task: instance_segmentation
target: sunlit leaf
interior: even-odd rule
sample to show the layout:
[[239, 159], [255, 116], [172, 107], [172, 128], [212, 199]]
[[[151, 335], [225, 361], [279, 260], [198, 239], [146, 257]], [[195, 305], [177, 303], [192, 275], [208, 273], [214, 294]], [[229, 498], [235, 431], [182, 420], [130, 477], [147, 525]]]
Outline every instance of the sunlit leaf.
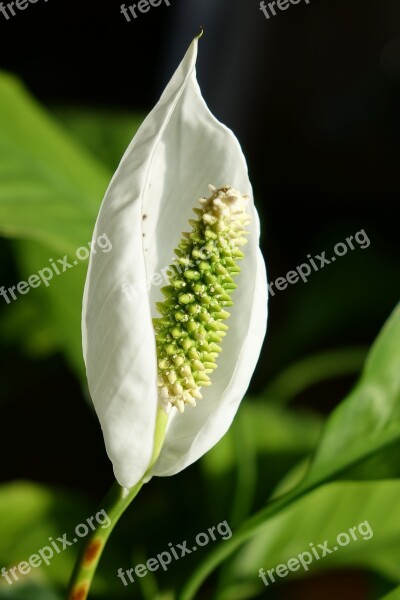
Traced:
[[[215, 550], [191, 577], [181, 596], [182, 600], [190, 600], [209, 573], [243, 543], [253, 536], [272, 518], [313, 490], [325, 483], [346, 478], [350, 472], [353, 478], [375, 479], [381, 477], [381, 472], [373, 470], [369, 472], [362, 468], [370, 459], [386, 461], [390, 448], [398, 450], [400, 438], [400, 304], [389, 319], [372, 348], [359, 383], [345, 401], [341, 403], [328, 420], [310, 468], [302, 482], [290, 492], [277, 499], [247, 521], [238, 529], [233, 537]], [[399, 461], [394, 461], [391, 465], [392, 470], [391, 477], [396, 477], [400, 474]], [[391, 475], [385, 466], [384, 478]]]
[[[334, 483], [321, 487], [267, 522], [257, 535], [236, 555], [234, 560], [229, 566], [229, 581], [242, 585], [244, 581], [255, 582], [258, 578], [260, 590], [265, 589], [258, 576], [258, 570], [262, 567], [266, 571], [304, 552], [309, 552], [311, 542], [321, 558], [317, 561], [315, 557], [309, 567], [311, 573], [323, 569], [346, 567], [357, 567], [377, 571], [393, 582], [400, 582], [400, 546], [398, 542], [400, 535], [400, 504], [398, 500], [400, 492], [400, 481], [391, 481]], [[323, 545], [326, 539], [331, 552], [322, 558], [323, 552], [318, 544]], [[293, 578], [305, 576], [305, 571], [301, 569], [292, 574]], [[348, 535], [349, 540], [344, 536], [339, 539], [344, 544], [343, 548], [336, 540], [341, 533]]]

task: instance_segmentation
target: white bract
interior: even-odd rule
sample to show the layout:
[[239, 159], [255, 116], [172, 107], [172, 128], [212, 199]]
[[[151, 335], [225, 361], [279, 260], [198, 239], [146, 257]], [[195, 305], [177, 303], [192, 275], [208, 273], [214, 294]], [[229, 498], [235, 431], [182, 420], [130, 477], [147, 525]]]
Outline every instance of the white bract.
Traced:
[[[267, 288], [265, 267], [259, 247], [259, 220], [255, 209], [245, 160], [238, 142], [233, 133], [214, 118], [202, 98], [195, 72], [198, 43], [195, 39], [156, 106], [143, 123], [124, 155], [103, 200], [93, 235], [106, 234], [113, 243], [113, 252], [91, 254], [83, 302], [83, 347], [90, 393], [102, 427], [108, 454], [113, 464], [115, 476], [121, 487], [130, 488], [146, 475], [168, 476], [181, 471], [213, 447], [227, 431], [246, 391], [258, 359], [265, 333], [267, 316]], [[179, 273], [164, 294], [154, 282], [170, 263], [185, 265], [184, 253], [172, 260], [173, 253], [182, 240], [201, 241], [201, 235], [219, 244], [228, 244], [240, 261], [241, 274], [228, 255], [226, 259], [228, 272], [214, 261], [223, 251], [216, 247], [208, 291], [191, 266]], [[167, 300], [172, 289], [184, 285], [190, 285], [171, 307], [179, 313], [180, 325], [168, 330], [168, 315], [162, 322], [163, 308], [159, 303]], [[160, 407], [169, 413], [164, 441], [154, 466], [149, 470], [154, 454], [154, 442]], [[207, 270], [207, 259], [193, 243], [190, 250], [203, 277]], [[198, 221], [193, 223], [192, 238], [188, 224], [193, 208], [197, 208]], [[226, 299], [210, 305], [210, 289]], [[192, 324], [194, 313], [200, 313], [205, 325]], [[242, 253], [237, 248], [245, 243], [243, 230], [247, 230], [248, 242]], [[226, 327], [221, 321], [227, 317], [223, 306], [231, 306]], [[198, 332], [189, 337], [187, 321]], [[218, 273], [217, 286], [212, 285], [212, 273]], [[185, 360], [196, 366], [192, 376]], [[202, 309], [208, 301], [208, 313], [203, 316]], [[129, 294], [123, 293], [123, 286], [129, 287]], [[223, 338], [220, 348], [214, 341]], [[235, 286], [229, 274], [235, 275]], [[208, 332], [214, 328], [215, 338]], [[205, 346], [208, 356], [201, 354]]]

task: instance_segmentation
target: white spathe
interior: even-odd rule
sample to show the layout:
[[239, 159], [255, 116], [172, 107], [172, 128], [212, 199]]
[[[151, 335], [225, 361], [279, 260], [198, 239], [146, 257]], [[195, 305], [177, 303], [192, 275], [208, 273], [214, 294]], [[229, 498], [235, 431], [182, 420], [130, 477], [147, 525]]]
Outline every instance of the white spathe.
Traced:
[[[243, 272], [236, 278], [238, 289], [234, 292], [229, 327], [210, 387], [202, 389], [203, 397], [195, 408], [188, 407], [182, 415], [172, 409], [160, 456], [150, 475], [162, 476], [175, 474], [194, 462], [216, 444], [228, 429], [250, 382], [265, 335], [267, 316], [267, 287], [265, 267], [259, 247], [259, 220], [255, 209], [245, 158], [233, 133], [213, 117], [202, 98], [195, 72], [198, 42], [196, 38], [165, 90], [159, 102], [143, 123], [124, 155], [107, 191], [100, 210], [93, 235], [93, 240], [106, 233], [113, 246], [112, 252], [91, 254], [84, 294], [82, 323], [84, 355], [90, 392], [104, 435], [107, 452], [113, 464], [116, 479], [123, 487], [130, 488], [146, 474], [152, 456], [158, 399], [156, 346], [152, 317], [157, 316], [154, 302], [164, 300], [160, 291], [160, 275], [172, 261], [173, 252], [193, 215], [192, 208], [199, 207], [198, 198], [208, 195], [208, 183], [217, 186], [229, 185], [250, 196], [249, 212], [251, 216], [249, 243], [244, 249], [245, 257], [240, 263]], [[130, 293], [123, 293], [123, 285]]]

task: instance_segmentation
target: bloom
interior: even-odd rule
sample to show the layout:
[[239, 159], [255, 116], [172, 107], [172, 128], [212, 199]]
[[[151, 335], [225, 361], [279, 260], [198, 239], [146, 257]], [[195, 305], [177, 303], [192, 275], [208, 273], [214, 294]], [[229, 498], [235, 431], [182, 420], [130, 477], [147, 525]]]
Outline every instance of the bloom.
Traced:
[[156, 336], [159, 382], [159, 402], [168, 415], [173, 405], [183, 414], [186, 405], [196, 406], [196, 400], [202, 399], [201, 388], [212, 384], [208, 374], [218, 367], [216, 359], [222, 350], [219, 344], [226, 335], [229, 326], [223, 323], [231, 314], [223, 309], [233, 305], [231, 294], [236, 287], [233, 278], [241, 271], [236, 260], [245, 257], [239, 248], [247, 243], [245, 227], [251, 218], [245, 210], [250, 199], [228, 185], [218, 190], [210, 184], [211, 197], [201, 199], [202, 209], [193, 209], [199, 218], [190, 222], [193, 228], [191, 233], [186, 232], [176, 252], [177, 258], [168, 273], [170, 285], [163, 289], [166, 301], [156, 304], [162, 318], [153, 320]]
[[[152, 462], [157, 419], [161, 405], [169, 414], [162, 447], [150, 475], [166, 476], [177, 473], [203, 455], [226, 433], [245, 393], [256, 364], [265, 333], [267, 313], [267, 291], [265, 267], [259, 247], [259, 221], [254, 205], [245, 159], [234, 134], [213, 117], [202, 98], [195, 72], [198, 43], [195, 39], [156, 106], [144, 122], [129, 146], [110, 184], [100, 209], [93, 237], [106, 233], [114, 246], [111, 253], [91, 253], [84, 295], [82, 321], [83, 347], [90, 393], [102, 427], [108, 454], [113, 464], [116, 479], [123, 487], [131, 488], [147, 473]], [[169, 284], [163, 291], [153, 281], [172, 262], [168, 270]], [[194, 207], [198, 219], [191, 221], [192, 229], [178, 244]], [[211, 183], [220, 187], [211, 189], [211, 196], [207, 198], [207, 186]], [[239, 249], [245, 241], [245, 231], [249, 237], [244, 253]], [[228, 326], [223, 322], [228, 317], [227, 306], [231, 308]], [[201, 207], [195, 205], [199, 196], [204, 198]], [[178, 243], [175, 262], [170, 259]], [[122, 293], [125, 285], [131, 293]]]

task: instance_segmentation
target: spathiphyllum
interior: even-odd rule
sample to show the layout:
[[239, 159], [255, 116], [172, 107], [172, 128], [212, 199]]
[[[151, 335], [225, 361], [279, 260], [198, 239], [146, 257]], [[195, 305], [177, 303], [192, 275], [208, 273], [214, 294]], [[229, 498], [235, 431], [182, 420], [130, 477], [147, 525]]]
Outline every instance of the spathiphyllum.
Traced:
[[236, 286], [233, 279], [241, 272], [237, 262], [245, 256], [239, 248], [247, 243], [245, 228], [250, 218], [246, 210], [249, 198], [229, 186], [218, 189], [210, 185], [211, 197], [199, 199], [202, 207], [193, 209], [198, 218], [190, 221], [192, 232], [186, 232], [176, 251], [177, 259], [168, 272], [170, 285], [162, 289], [166, 301], [157, 303], [157, 308], [162, 317], [154, 320], [157, 346], [159, 400], [167, 415], [173, 406], [182, 414], [186, 404], [195, 407], [197, 401], [202, 399], [201, 388], [212, 384], [210, 376], [217, 367], [218, 356], [222, 350], [220, 345], [228, 330], [228, 326], [224, 322], [231, 314], [224, 309], [233, 305], [232, 294]]
[[100, 209], [92, 238], [106, 233], [114, 246], [111, 253], [93, 253], [90, 258], [84, 295], [82, 326], [84, 355], [91, 398], [102, 427], [107, 451], [113, 465], [116, 483], [102, 505], [111, 519], [112, 527], [95, 531], [73, 577], [69, 599], [85, 600], [99, 558], [113, 526], [143, 485], [153, 477], [173, 475], [190, 465], [215, 445], [228, 430], [249, 385], [265, 334], [267, 314], [267, 291], [265, 267], [259, 247], [260, 231], [245, 160], [239, 144], [232, 132], [214, 118], [202, 98], [195, 72], [198, 42], [196, 38], [154, 109], [145, 120], [129, 146], [110, 184]]

